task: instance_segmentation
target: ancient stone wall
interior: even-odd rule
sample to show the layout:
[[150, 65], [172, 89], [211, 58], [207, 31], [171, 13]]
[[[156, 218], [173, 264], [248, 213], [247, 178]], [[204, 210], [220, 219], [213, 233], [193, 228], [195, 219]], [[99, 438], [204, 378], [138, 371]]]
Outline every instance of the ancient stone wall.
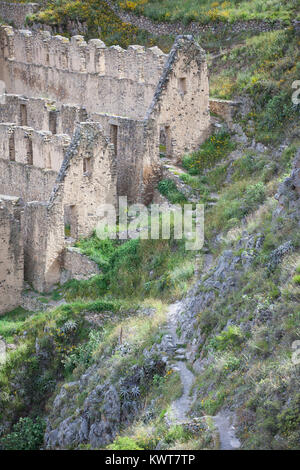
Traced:
[[36, 12], [39, 8], [39, 4], [35, 3], [16, 3], [6, 2], [0, 1], [0, 16], [3, 20], [13, 24], [15, 27], [20, 28], [25, 24], [26, 17]]
[[43, 98], [37, 98], [25, 97], [24, 95], [6, 94], [4, 102], [0, 106], [0, 118], [3, 123], [13, 123], [20, 126], [28, 126], [36, 130], [50, 131], [53, 134], [66, 134], [72, 137], [76, 123], [86, 121], [87, 119], [87, 113], [84, 107], [66, 104], [57, 103], [56, 101]]
[[117, 196], [127, 196], [129, 203], [142, 202], [147, 204], [151, 202], [161, 171], [159, 156], [160, 136], [164, 134], [168, 155], [178, 161], [184, 153], [196, 149], [207, 136], [210, 126], [207, 71], [204, 50], [190, 37], [178, 37], [168, 57], [157, 48], [146, 49], [140, 46], [129, 46], [126, 51], [117, 46], [107, 47], [99, 40], [90, 40], [87, 44], [80, 35], [69, 40], [60, 36], [51, 37], [47, 32], [14, 31], [10, 26], [0, 27], [0, 79], [5, 81], [7, 93], [5, 103], [0, 106], [0, 192], [24, 198], [24, 223], [25, 278], [39, 291], [47, 291], [60, 281], [62, 272], [74, 272], [63, 264], [71, 262], [65, 255], [67, 245], [78, 238], [90, 236], [99, 221], [99, 209], [102, 204], [118, 205]]
[[210, 98], [209, 101], [210, 113], [219, 117], [224, 120], [227, 124], [229, 128], [231, 128], [233, 121], [234, 116], [238, 109], [240, 105], [240, 103], [236, 101], [217, 99]]
[[81, 123], [76, 130], [56, 182], [54, 189], [48, 202], [31, 202], [26, 204], [25, 211], [26, 230], [25, 241], [25, 277], [38, 291], [47, 291], [60, 281], [61, 272], [64, 268], [63, 255], [66, 243], [65, 236], [65, 226], [69, 227], [70, 235], [73, 240], [91, 235], [100, 220], [99, 205], [109, 203], [116, 207], [117, 203], [116, 178], [116, 168], [113, 147], [104, 136], [100, 125], [96, 123]]
[[22, 221], [22, 202], [17, 198], [12, 198], [0, 195], [0, 315], [11, 310], [20, 305], [21, 294], [23, 287], [24, 273], [23, 244]]
[[43, 94], [62, 103], [75, 104], [85, 106], [88, 112], [109, 112], [116, 115], [137, 118], [143, 118], [152, 98], [167, 56], [157, 48], [146, 49], [141, 46], [129, 46], [126, 51], [118, 46], [106, 47], [102, 41], [94, 39], [86, 43], [82, 36], [73, 36], [70, 40], [61, 36], [50, 36], [48, 32], [34, 33], [22, 30], [14, 31], [8, 27], [1, 27], [1, 40], [3, 53], [4, 69], [2, 80], [6, 82], [7, 92], [37, 97]]
[[93, 276], [100, 273], [100, 270], [97, 264], [92, 260], [86, 256], [81, 253], [78, 248], [72, 247], [68, 247], [64, 250], [63, 257], [63, 263], [64, 269], [61, 275], [60, 281], [61, 285], [71, 279], [81, 280], [88, 279]]
[[58, 172], [62, 164], [66, 150], [70, 143], [70, 136], [54, 134], [48, 131], [38, 131], [26, 126], [17, 126], [13, 124], [5, 123], [0, 123], [0, 148], [1, 158], [33, 166], [53, 170]]
[[209, 88], [205, 53], [191, 36], [178, 36], [167, 60], [163, 74], [160, 80], [152, 103], [147, 113], [147, 117], [155, 119], [166, 134], [166, 152], [169, 157], [180, 159], [184, 153], [197, 149], [202, 142], [208, 137], [210, 130], [209, 103]]
[[7, 195], [20, 197], [25, 201], [44, 201], [48, 199], [51, 193], [57, 177], [57, 172], [51, 170], [47, 170], [15, 162], [0, 158], [0, 193], [3, 193]]
[[[148, 167], [145, 171], [152, 174], [151, 168], [158, 165], [158, 156], [159, 154], [158, 141], [156, 137], [156, 127], [148, 120], [137, 120], [119, 117], [108, 114], [96, 113], [91, 114], [92, 120], [100, 123], [105, 134], [114, 146], [114, 151], [116, 160], [117, 174], [117, 190], [118, 196], [127, 196], [129, 203], [140, 202], [145, 202], [144, 194], [144, 168]], [[149, 146], [151, 149], [151, 157], [149, 162]]]

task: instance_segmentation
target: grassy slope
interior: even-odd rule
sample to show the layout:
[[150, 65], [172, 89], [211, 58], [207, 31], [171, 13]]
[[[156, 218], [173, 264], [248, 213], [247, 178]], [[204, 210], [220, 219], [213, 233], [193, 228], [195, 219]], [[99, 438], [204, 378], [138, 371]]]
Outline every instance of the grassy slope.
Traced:
[[60, 29], [65, 35], [69, 36], [68, 29], [69, 20], [79, 22], [85, 25], [85, 35], [86, 39], [96, 38], [98, 37], [104, 41], [108, 46], [113, 45], [119, 45], [125, 49], [131, 44], [141, 44], [150, 47], [157, 45], [164, 50], [169, 50], [173, 39], [166, 36], [155, 37], [146, 31], [138, 28], [122, 21], [118, 17], [107, 4], [104, 0], [86, 0], [86, 2], [65, 0], [59, 0], [55, 2], [47, 1], [41, 11], [29, 18], [29, 26], [31, 21], [41, 22]]
[[182, 21], [186, 23], [194, 21], [206, 24], [219, 21], [224, 22], [233, 22], [239, 20], [250, 20], [254, 19], [263, 20], [282, 20], [288, 22], [295, 18], [295, 13], [297, 10], [297, 0], [291, 0], [282, 1], [276, 0], [271, 0], [267, 2], [263, 0], [253, 0], [249, 1], [245, 0], [239, 1], [235, 0], [220, 2], [208, 0], [184, 0], [166, 0], [162, 2], [159, 0], [117, 0], [120, 7], [128, 11], [147, 16], [156, 21]]

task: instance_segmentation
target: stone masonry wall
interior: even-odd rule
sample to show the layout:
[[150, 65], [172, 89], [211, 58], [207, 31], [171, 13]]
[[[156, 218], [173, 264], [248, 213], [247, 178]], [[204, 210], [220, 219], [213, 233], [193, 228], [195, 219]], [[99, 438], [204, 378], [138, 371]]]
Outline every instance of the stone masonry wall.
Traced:
[[15, 27], [20, 28], [25, 24], [26, 17], [36, 12], [39, 8], [39, 4], [35, 3], [14, 3], [0, 1], [0, 17], [4, 20], [12, 23]]
[[66, 282], [71, 279], [75, 279], [80, 280], [88, 279], [93, 276], [100, 273], [100, 270], [97, 264], [89, 258], [81, 253], [78, 248], [72, 247], [67, 247], [64, 252], [63, 257], [63, 263], [64, 269], [61, 276], [60, 283], [62, 284]]
[[0, 38], [2, 45], [3, 55], [2, 59], [3, 65], [2, 79], [6, 84], [7, 92], [37, 97], [46, 94], [48, 98], [54, 99], [60, 102], [85, 106], [88, 112], [108, 112], [121, 116], [140, 118], [144, 116], [153, 96], [158, 81], [164, 66], [166, 55], [156, 47], [147, 49], [141, 46], [129, 46], [126, 51], [118, 46], [106, 47], [102, 41], [95, 39], [85, 42], [82, 36], [73, 36], [70, 40], [61, 36], [52, 36], [47, 32], [33, 33], [29, 31], [14, 31], [7, 26], [1, 28]]
[[70, 143], [70, 136], [54, 134], [48, 131], [38, 131], [26, 126], [17, 126], [13, 124], [5, 123], [0, 123], [0, 152], [1, 158], [21, 163], [51, 170], [58, 172], [63, 161], [66, 150]]
[[236, 101], [217, 99], [210, 98], [209, 101], [210, 113], [216, 115], [220, 117], [226, 122], [229, 127], [230, 128], [231, 128], [233, 121], [234, 116], [237, 111], [240, 104], [240, 103]]
[[24, 272], [23, 246], [22, 223], [22, 202], [17, 198], [11, 198], [0, 195], [0, 315], [11, 310], [20, 305], [21, 293], [23, 288]]
[[164, 128], [167, 135], [167, 155], [178, 160], [185, 153], [197, 149], [202, 142], [208, 137], [210, 130], [209, 103], [209, 89], [205, 51], [195, 42], [191, 36], [178, 36], [170, 53], [151, 105], [147, 113], [147, 117], [155, 119], [160, 126]]
[[61, 272], [64, 268], [63, 254], [65, 247], [65, 223], [70, 224], [71, 237], [75, 239], [91, 235], [99, 220], [99, 205], [109, 203], [117, 206], [116, 193], [116, 168], [113, 147], [104, 136], [100, 125], [96, 123], [81, 123], [76, 129], [55, 185], [54, 189], [48, 202], [31, 202], [26, 204], [25, 211], [26, 228], [25, 233], [25, 278], [39, 291], [47, 291], [60, 281]]
[[5, 103], [0, 104], [0, 118], [3, 123], [13, 123], [20, 126], [28, 126], [36, 130], [49, 131], [54, 134], [66, 134], [72, 137], [76, 123], [85, 121], [87, 118], [86, 108], [73, 105], [62, 105], [53, 100], [42, 98], [29, 98], [22, 95], [7, 94], [5, 97]]
[[0, 158], [0, 193], [3, 193], [7, 195], [20, 197], [25, 201], [44, 201], [48, 199], [54, 186], [58, 173], [52, 170], [47, 170], [19, 163], [6, 160]]

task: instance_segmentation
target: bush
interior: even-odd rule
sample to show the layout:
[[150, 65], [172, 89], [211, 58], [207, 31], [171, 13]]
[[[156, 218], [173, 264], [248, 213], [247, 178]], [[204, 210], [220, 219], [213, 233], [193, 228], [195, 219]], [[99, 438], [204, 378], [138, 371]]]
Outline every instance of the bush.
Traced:
[[209, 345], [212, 348], [216, 350], [221, 351], [228, 349], [234, 349], [241, 345], [244, 339], [244, 335], [238, 326], [229, 326], [227, 330], [225, 330], [219, 335], [211, 339]]
[[177, 189], [176, 184], [172, 180], [164, 179], [159, 182], [158, 187], [159, 192], [163, 195], [173, 204], [182, 204], [187, 202], [187, 200], [183, 193], [182, 193]]
[[214, 135], [213, 135], [202, 144], [199, 150], [189, 155], [184, 156], [182, 162], [183, 167], [192, 175], [201, 173], [204, 169], [208, 169], [214, 167], [217, 162], [225, 158], [235, 148], [235, 144], [231, 141], [229, 133], [223, 130]]
[[42, 446], [45, 428], [45, 423], [42, 419], [38, 417], [34, 420], [28, 417], [24, 418], [20, 418], [18, 422], [14, 425], [11, 433], [4, 437], [0, 441], [0, 448], [3, 450], [38, 450]]
[[300, 285], [300, 273], [299, 275], [295, 275], [293, 278], [293, 282], [297, 285]]
[[107, 445], [107, 449], [112, 450], [143, 450], [142, 448], [138, 446], [138, 445], [134, 439], [126, 436], [122, 437], [117, 437], [114, 441], [113, 443], [108, 446]]

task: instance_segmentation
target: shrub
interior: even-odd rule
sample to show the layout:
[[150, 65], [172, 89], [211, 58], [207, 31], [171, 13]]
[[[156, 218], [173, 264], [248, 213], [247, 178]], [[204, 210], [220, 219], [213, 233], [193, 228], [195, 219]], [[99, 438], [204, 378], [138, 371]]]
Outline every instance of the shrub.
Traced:
[[38, 417], [34, 420], [28, 417], [24, 418], [20, 418], [18, 422], [13, 427], [12, 432], [4, 437], [0, 441], [0, 448], [3, 450], [38, 450], [42, 446], [45, 428], [45, 423], [42, 419]]
[[143, 448], [139, 447], [135, 440], [132, 438], [126, 436], [122, 437], [121, 438], [120, 436], [115, 439], [113, 443], [108, 446], [107, 445], [107, 449], [112, 450], [143, 450]]
[[300, 285], [300, 274], [297, 274], [299, 275], [295, 275], [293, 278], [293, 282], [297, 285]]
[[187, 200], [183, 193], [182, 193], [178, 190], [174, 181], [166, 179], [159, 181], [158, 188], [159, 192], [163, 195], [173, 204], [182, 204], [187, 202]]
[[223, 130], [222, 130], [205, 141], [201, 146], [199, 150], [189, 155], [184, 156], [182, 162], [183, 167], [192, 175], [199, 174], [202, 170], [212, 168], [219, 161], [224, 158], [235, 148], [235, 144], [231, 141], [229, 133]]
[[228, 349], [234, 349], [241, 345], [244, 339], [244, 336], [242, 332], [239, 327], [234, 325], [235, 326], [230, 326], [219, 335], [211, 339], [209, 345], [212, 348], [216, 350], [221, 351]]

